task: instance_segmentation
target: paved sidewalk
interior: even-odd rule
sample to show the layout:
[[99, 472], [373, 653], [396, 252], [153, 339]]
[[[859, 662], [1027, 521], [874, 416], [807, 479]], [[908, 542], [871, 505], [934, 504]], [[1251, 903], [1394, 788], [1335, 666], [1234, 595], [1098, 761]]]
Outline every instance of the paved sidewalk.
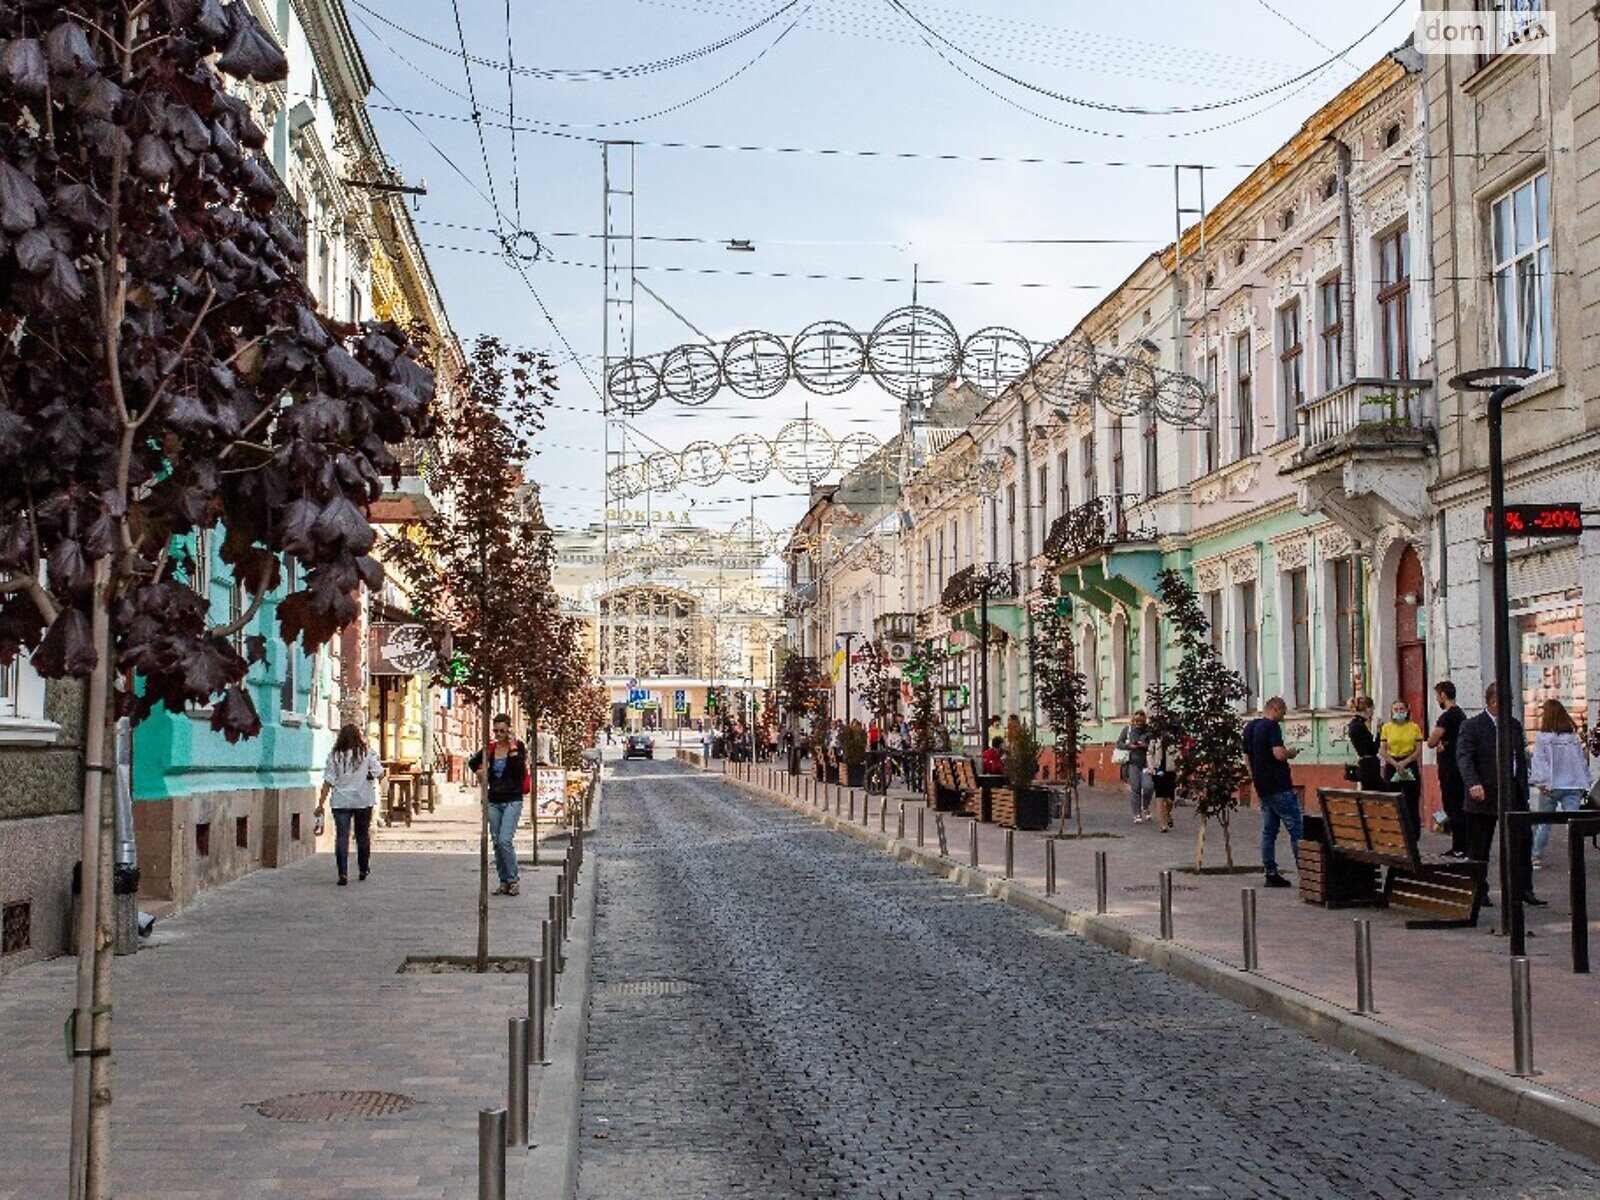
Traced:
[[[477, 1109], [505, 1101], [506, 1018], [525, 1013], [525, 974], [397, 974], [408, 954], [471, 954], [475, 944], [477, 877], [475, 811], [450, 803], [406, 828], [379, 831], [370, 880], [336, 888], [331, 854], [320, 854], [279, 871], [261, 870], [204, 897], [158, 929], [139, 954], [115, 960], [113, 1189], [120, 1200], [274, 1196], [319, 1199], [476, 1196]], [[0, 1200], [28, 1200], [65, 1194], [70, 1072], [62, 1052], [61, 1026], [70, 1002], [74, 960], [64, 958], [22, 969], [0, 982]], [[276, 1097], [343, 1089], [397, 1093], [416, 1102], [399, 1115], [309, 1123], [268, 1119], [250, 1106]], [[492, 899], [490, 953], [528, 955], [535, 943], [556, 867], [522, 868], [522, 896]], [[547, 862], [560, 862], [563, 839], [546, 844]], [[518, 842], [527, 858], [527, 829]]]
[[[1108, 853], [1109, 919], [1151, 936], [1159, 934], [1158, 872], [1174, 868], [1174, 933], [1179, 944], [1242, 967], [1241, 887], [1258, 886], [1259, 974], [1343, 1008], [1355, 1008], [1353, 918], [1366, 916], [1372, 924], [1376, 1021], [1506, 1072], [1514, 1067], [1508, 941], [1492, 932], [1499, 909], [1485, 909], [1478, 929], [1412, 930], [1404, 926], [1409, 910], [1364, 908], [1329, 910], [1300, 901], [1297, 889], [1260, 889], [1260, 822], [1256, 810], [1240, 810], [1233, 821], [1234, 859], [1248, 874], [1195, 876], [1196, 819], [1192, 808], [1179, 808], [1174, 831], [1161, 835], [1153, 823], [1134, 825], [1125, 794], [1108, 789], [1085, 789], [1083, 828], [1091, 837], [1057, 842], [1058, 895], [1051, 899], [1061, 908], [1094, 911], [1094, 852]], [[1594, 1046], [1600, 1023], [1600, 976], [1571, 973], [1565, 829], [1553, 835], [1546, 869], [1536, 873], [1535, 886], [1550, 906], [1528, 910], [1535, 1019], [1535, 1056], [1539, 1087], [1600, 1105], [1600, 1057]], [[1016, 882], [1043, 894], [1046, 833], [1016, 833]], [[980, 868], [997, 876], [1004, 870], [1004, 830], [979, 824]], [[966, 865], [970, 820], [946, 815], [951, 860]], [[891, 795], [886, 829], [893, 836], [899, 800], [906, 799], [908, 840], [914, 840], [917, 800]], [[1600, 855], [1591, 848], [1586, 858], [1591, 911], [1600, 906]], [[1225, 863], [1220, 830], [1207, 833], [1206, 867]], [[925, 819], [926, 847], [938, 851], [932, 812]], [[1590, 920], [1595, 957], [1600, 960], [1600, 920]], [[1278, 862], [1289, 863], [1287, 838], [1280, 836]], [[869, 828], [878, 830], [878, 800], [873, 797]], [[1438, 850], [1447, 848], [1447, 839], [1426, 835]]]

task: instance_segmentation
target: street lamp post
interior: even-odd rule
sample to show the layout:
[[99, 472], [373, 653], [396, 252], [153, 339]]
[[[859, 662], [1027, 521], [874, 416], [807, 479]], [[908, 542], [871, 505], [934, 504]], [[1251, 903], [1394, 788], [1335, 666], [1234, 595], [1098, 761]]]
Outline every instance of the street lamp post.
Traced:
[[1516, 781], [1513, 765], [1514, 746], [1510, 719], [1514, 716], [1509, 619], [1509, 592], [1505, 519], [1505, 485], [1502, 428], [1504, 403], [1523, 388], [1522, 381], [1538, 373], [1527, 367], [1491, 367], [1460, 373], [1449, 382], [1457, 391], [1488, 392], [1487, 415], [1489, 442], [1491, 568], [1494, 675], [1497, 696], [1496, 747], [1497, 818], [1499, 841], [1498, 865], [1501, 893], [1501, 933], [1510, 935], [1512, 957], [1525, 954], [1525, 926], [1520, 885], [1513, 900], [1513, 866], [1508, 845], [1509, 825], [1507, 815]]
[[853, 640], [861, 635], [858, 631], [842, 631], [837, 635], [845, 640], [845, 688], [844, 722], [847, 727], [851, 721], [852, 649]]

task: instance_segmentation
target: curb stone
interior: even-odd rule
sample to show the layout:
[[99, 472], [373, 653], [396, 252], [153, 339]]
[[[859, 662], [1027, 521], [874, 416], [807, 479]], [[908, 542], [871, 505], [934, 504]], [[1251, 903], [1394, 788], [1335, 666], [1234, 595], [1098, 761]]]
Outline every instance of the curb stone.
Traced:
[[1600, 1106], [1537, 1086], [1535, 1082], [1507, 1074], [1467, 1056], [1394, 1029], [1277, 981], [1243, 970], [1204, 953], [1161, 940], [1086, 911], [1065, 908], [1020, 885], [958, 863], [763, 786], [728, 773], [721, 778], [749, 794], [781, 804], [924, 871], [1009, 904], [1118, 953], [1138, 959], [1324, 1043], [1336, 1047], [1578, 1155], [1600, 1162]]

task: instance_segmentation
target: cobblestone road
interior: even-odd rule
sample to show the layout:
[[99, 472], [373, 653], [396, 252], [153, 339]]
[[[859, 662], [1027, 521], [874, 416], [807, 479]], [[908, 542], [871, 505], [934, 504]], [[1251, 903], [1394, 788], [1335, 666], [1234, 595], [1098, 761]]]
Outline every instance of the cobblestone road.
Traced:
[[1282, 1028], [1147, 966], [1062, 934], [1003, 904], [971, 896], [791, 813], [668, 762], [618, 764], [597, 841], [602, 867], [579, 1194], [587, 1200], [694, 1197], [1369, 1196], [1527, 1197], [1600, 1195], [1600, 1172], [1592, 1164]]

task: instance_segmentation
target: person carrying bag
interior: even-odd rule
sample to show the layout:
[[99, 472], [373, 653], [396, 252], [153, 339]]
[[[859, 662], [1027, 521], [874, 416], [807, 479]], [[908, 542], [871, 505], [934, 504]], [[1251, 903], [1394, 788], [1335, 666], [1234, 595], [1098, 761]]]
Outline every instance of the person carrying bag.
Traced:
[[532, 776], [526, 744], [512, 737], [512, 722], [508, 714], [497, 714], [493, 720], [494, 742], [468, 760], [468, 767], [477, 775], [480, 785], [487, 779], [489, 824], [499, 882], [494, 895], [515, 896], [519, 894], [519, 877], [514, 840], [515, 832], [522, 813], [524, 800], [532, 791]]

